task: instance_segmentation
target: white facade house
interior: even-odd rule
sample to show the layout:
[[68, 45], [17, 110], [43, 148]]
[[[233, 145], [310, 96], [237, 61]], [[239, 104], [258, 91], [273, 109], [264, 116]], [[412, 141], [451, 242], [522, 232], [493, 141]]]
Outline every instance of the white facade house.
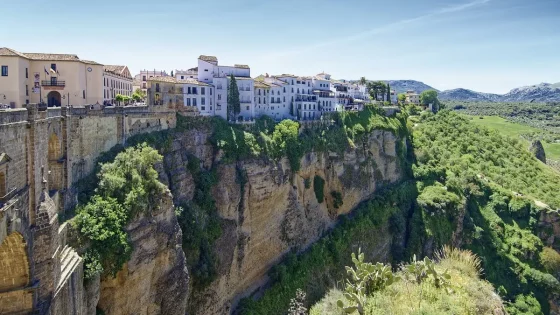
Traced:
[[198, 69], [197, 67], [186, 70], [175, 70], [174, 77], [179, 80], [193, 79], [198, 80]]
[[318, 97], [318, 103], [319, 111], [323, 112], [327, 112], [334, 111], [335, 105], [335, 95], [331, 88], [330, 75], [322, 73], [313, 78], [313, 93]]
[[216, 115], [215, 107], [214, 94], [214, 87], [208, 84], [190, 78], [183, 80], [177, 80], [177, 83], [182, 87], [183, 101], [184, 106], [189, 107], [196, 107], [202, 116], [212, 116]]
[[211, 56], [201, 55], [198, 60], [198, 68], [197, 66], [198, 81], [215, 86], [215, 91], [216, 105], [215, 114], [227, 120], [227, 112], [228, 105], [227, 101], [228, 89], [230, 85], [230, 76], [234, 76], [236, 80], [240, 94], [241, 110], [239, 116], [245, 120], [252, 120], [255, 116], [255, 110], [253, 102], [254, 96], [254, 80], [250, 76], [250, 68], [246, 65], [222, 66], [218, 65], [218, 58]]
[[131, 97], [133, 93], [133, 80], [129, 70], [127, 66], [109, 65], [105, 65], [103, 73], [103, 96], [104, 104], [114, 104], [116, 95], [120, 95], [127, 96]]

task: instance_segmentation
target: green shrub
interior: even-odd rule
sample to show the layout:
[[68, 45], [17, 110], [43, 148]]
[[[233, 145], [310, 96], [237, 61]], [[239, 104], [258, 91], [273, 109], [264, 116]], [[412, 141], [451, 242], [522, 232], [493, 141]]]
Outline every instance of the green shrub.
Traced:
[[341, 208], [339, 207], [343, 205], [343, 200], [342, 195], [340, 192], [336, 191], [332, 191], [331, 194], [331, 195], [333, 199], [333, 205], [335, 209]]
[[560, 272], [560, 254], [555, 250], [549, 247], [544, 247], [542, 252], [540, 254], [540, 263], [542, 264], [546, 271], [554, 275], [558, 275]]
[[325, 181], [321, 176], [317, 175], [315, 175], [313, 184], [314, 188], [315, 195], [318, 202], [318, 203], [322, 203], [324, 200], [324, 187]]
[[165, 186], [158, 181], [158, 175], [153, 167], [155, 163], [161, 162], [162, 157], [157, 151], [143, 144], [117, 154], [113, 162], [102, 164], [99, 175], [99, 185], [94, 195], [87, 204], [78, 208], [77, 214], [72, 223], [78, 232], [80, 240], [87, 248], [84, 257], [84, 270], [85, 278], [88, 279], [100, 273], [114, 276], [130, 258], [132, 248], [125, 229], [126, 224], [139, 213], [148, 211], [156, 204], [161, 194], [165, 193]]

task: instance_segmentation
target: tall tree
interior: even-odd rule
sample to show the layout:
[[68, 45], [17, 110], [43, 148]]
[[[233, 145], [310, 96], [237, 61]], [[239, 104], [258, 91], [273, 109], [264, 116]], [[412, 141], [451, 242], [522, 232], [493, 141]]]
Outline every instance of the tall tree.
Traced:
[[230, 75], [230, 83], [228, 89], [228, 96], [227, 100], [228, 104], [228, 111], [229, 119], [231, 120], [235, 120], [239, 114], [240, 112], [240, 103], [239, 92], [235, 77], [232, 75]]
[[367, 81], [365, 77], [361, 77], [359, 82], [361, 86], [362, 85], [366, 85], [367, 83]]
[[439, 104], [438, 95], [437, 91], [433, 90], [425, 90], [427, 91], [423, 91], [420, 95], [420, 100], [421, 104], [426, 105], [432, 104], [435, 105]]
[[387, 92], [386, 91], [387, 95], [386, 93], [387, 96], [387, 101], [391, 102], [391, 91], [389, 83], [387, 83], [387, 88], [386, 86]]
[[174, 77], [174, 71], [172, 69], [171, 73], [171, 77]]
[[404, 93], [399, 93], [398, 96], [398, 102], [401, 104], [399, 105], [404, 105], [406, 102], [406, 94]]

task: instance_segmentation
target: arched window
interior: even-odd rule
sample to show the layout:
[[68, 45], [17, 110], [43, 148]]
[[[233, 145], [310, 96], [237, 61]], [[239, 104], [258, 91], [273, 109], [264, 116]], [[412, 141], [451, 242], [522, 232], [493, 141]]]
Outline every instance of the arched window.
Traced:
[[0, 197], [3, 197], [7, 195], [6, 182], [6, 177], [4, 172], [0, 172]]

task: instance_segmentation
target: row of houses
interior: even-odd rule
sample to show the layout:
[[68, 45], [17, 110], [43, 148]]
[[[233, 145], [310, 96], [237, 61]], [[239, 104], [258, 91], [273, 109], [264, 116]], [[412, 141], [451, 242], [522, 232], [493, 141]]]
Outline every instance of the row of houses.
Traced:
[[0, 104], [7, 105], [13, 108], [17, 108], [30, 103], [45, 103], [51, 106], [97, 104], [113, 104], [117, 94], [131, 96], [133, 92], [133, 80], [129, 70], [126, 66], [118, 65], [103, 65], [94, 61], [80, 59], [77, 55], [71, 54], [24, 53], [5, 47], [0, 49]]
[[[179, 109], [196, 109], [202, 116], [219, 116], [232, 119], [251, 120], [264, 114], [279, 120], [287, 118], [305, 120], [319, 119], [324, 113], [344, 110], [359, 110], [370, 99], [366, 86], [345, 81], [333, 80], [329, 74], [323, 72], [313, 76], [301, 76], [289, 74], [272, 75], [266, 74], [251, 78], [251, 68], [247, 65], [236, 64], [232, 66], [219, 65], [217, 57], [202, 55], [198, 58], [196, 67], [185, 70], [174, 70], [169, 75], [166, 71], [152, 70], [144, 70], [133, 77], [125, 65], [103, 65], [94, 61], [85, 60], [70, 54], [22, 53], [9, 48], [0, 48], [0, 104], [7, 104], [15, 109], [29, 103], [45, 103], [51, 106], [96, 104], [113, 105], [117, 95], [131, 96], [137, 88], [146, 92], [148, 105], [157, 106], [167, 105]], [[234, 117], [228, 117], [228, 88], [231, 83], [231, 77], [235, 78], [239, 92], [240, 108]], [[396, 104], [396, 93], [392, 90], [391, 101]]]
[[366, 86], [333, 80], [329, 74], [323, 72], [313, 76], [300, 76], [289, 74], [271, 75], [267, 74], [251, 78], [250, 66], [237, 64], [230, 66], [219, 65], [217, 57], [202, 55], [198, 58], [198, 66], [187, 70], [176, 70], [172, 76], [157, 70], [141, 72], [141, 80], [137, 84], [146, 89], [149, 104], [156, 106], [165, 105], [180, 108], [196, 107], [202, 116], [218, 116], [228, 119], [228, 110], [231, 106], [228, 102], [228, 90], [234, 77], [239, 91], [240, 107], [236, 117], [229, 117], [247, 121], [263, 115], [267, 115], [277, 120], [286, 119], [312, 120], [319, 119], [324, 113], [343, 110], [358, 110], [370, 99]]

